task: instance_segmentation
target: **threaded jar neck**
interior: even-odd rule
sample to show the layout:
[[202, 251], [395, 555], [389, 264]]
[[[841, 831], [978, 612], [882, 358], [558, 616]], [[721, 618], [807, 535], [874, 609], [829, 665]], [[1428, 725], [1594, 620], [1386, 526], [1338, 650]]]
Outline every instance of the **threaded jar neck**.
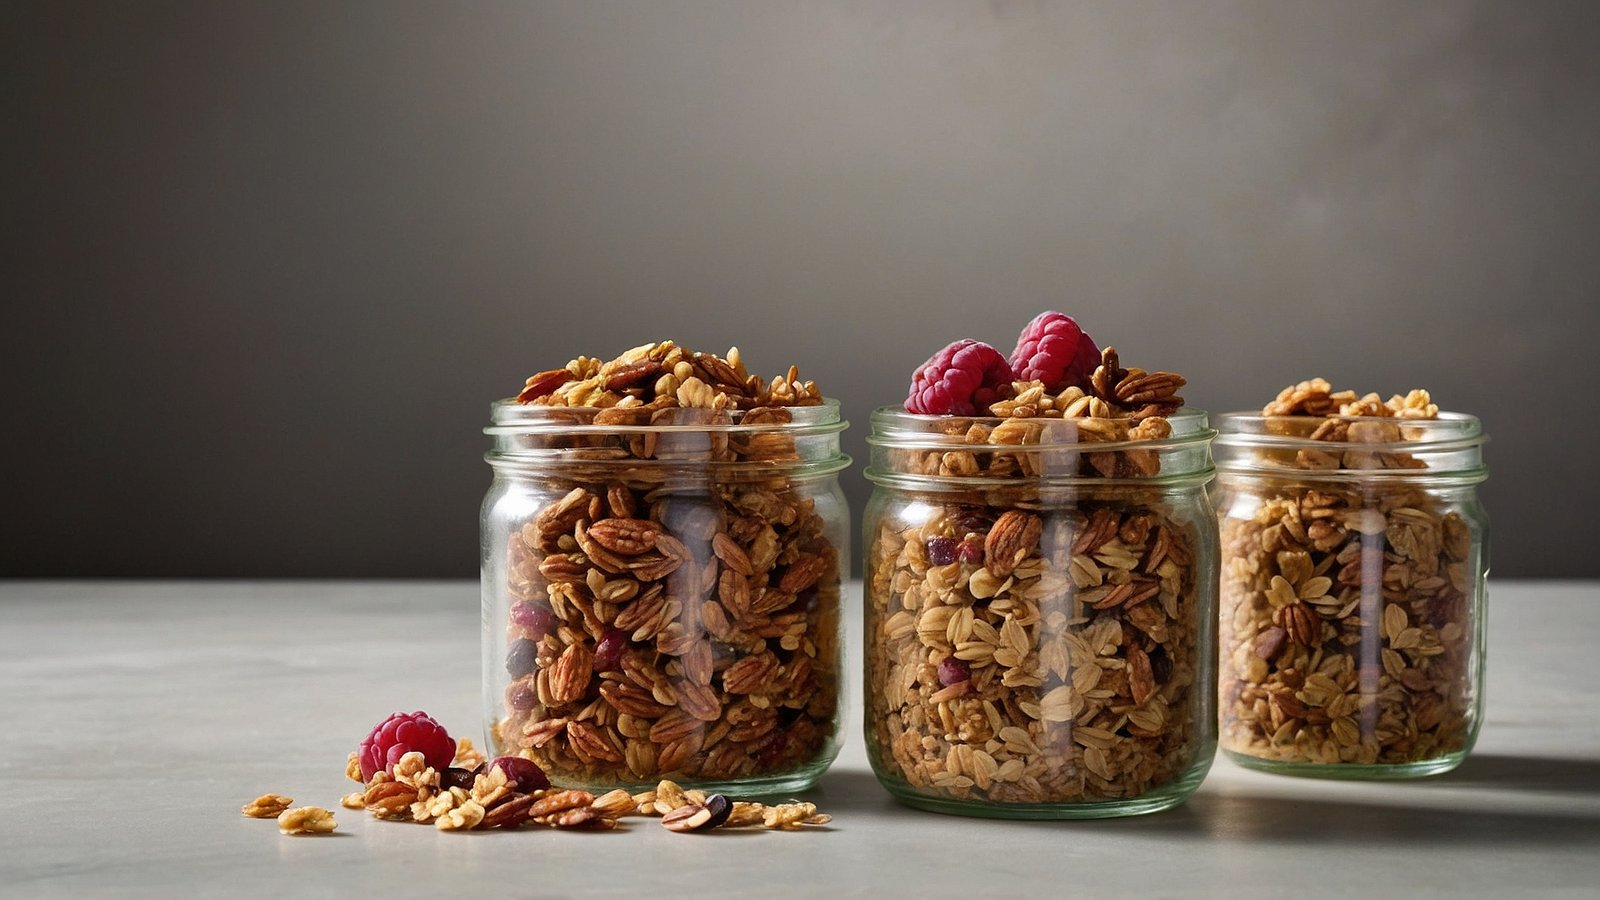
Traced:
[[498, 471], [549, 471], [572, 475], [574, 468], [598, 472], [647, 467], [685, 472], [714, 470], [720, 477], [757, 477], [776, 474], [792, 477], [827, 476], [847, 468], [852, 460], [840, 451], [839, 435], [849, 424], [841, 419], [839, 401], [832, 399], [810, 406], [722, 410], [674, 407], [655, 410], [636, 410], [526, 405], [509, 398], [491, 405], [491, 424], [483, 429], [492, 441], [485, 458]]
[[872, 415], [871, 462], [865, 475], [876, 484], [914, 489], [992, 488], [1007, 482], [1064, 486], [1126, 484], [1173, 486], [1204, 483], [1215, 473], [1209, 446], [1215, 435], [1203, 410], [1185, 409], [1167, 418], [1167, 428], [1140, 427], [1126, 419], [1080, 418], [1013, 418], [917, 415], [896, 407], [882, 407]]
[[1365, 481], [1391, 479], [1442, 484], [1475, 484], [1487, 478], [1482, 449], [1487, 439], [1476, 416], [1442, 411], [1434, 419], [1408, 419], [1367, 416], [1266, 416], [1242, 411], [1218, 416], [1217, 467], [1220, 474], [1335, 481]]

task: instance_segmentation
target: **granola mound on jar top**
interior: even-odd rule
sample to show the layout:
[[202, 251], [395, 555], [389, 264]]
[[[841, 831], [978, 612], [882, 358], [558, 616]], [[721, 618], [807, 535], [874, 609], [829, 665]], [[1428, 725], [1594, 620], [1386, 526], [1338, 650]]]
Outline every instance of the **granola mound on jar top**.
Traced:
[[[695, 352], [669, 341], [636, 347], [609, 361], [584, 356], [529, 378], [518, 399], [587, 426], [703, 426], [707, 429], [577, 429], [570, 450], [578, 463], [550, 473], [550, 499], [513, 531], [505, 548], [507, 593], [504, 712], [492, 729], [496, 752], [532, 758], [563, 785], [652, 785], [665, 776], [707, 783], [791, 770], [818, 756], [833, 738], [837, 698], [841, 555], [809, 489], [787, 476], [782, 465], [799, 461], [795, 438], [781, 430], [801, 409], [825, 402], [814, 381], [802, 380], [794, 368], [769, 380], [749, 373], [737, 348], [724, 355]], [[689, 470], [673, 463], [712, 464]]]
[[[1114, 347], [1100, 348], [1070, 317], [1049, 311], [1028, 324], [1010, 358], [977, 341], [957, 341], [917, 368], [905, 410], [923, 416], [938, 448], [896, 448], [886, 458], [908, 501], [868, 535], [868, 740], [880, 775], [902, 781], [920, 795], [999, 804], [1087, 804], [1136, 798], [1191, 771], [1208, 746], [1209, 600], [1197, 555], [1210, 515], [1183, 516], [1137, 479], [1160, 473], [1161, 457], [1144, 443], [1169, 437], [1185, 379], [1175, 373], [1123, 367]], [[1060, 488], [1080, 478], [1098, 486]]]
[[[1465, 750], [1473, 729], [1473, 596], [1476, 589], [1472, 527], [1459, 511], [1414, 481], [1359, 476], [1425, 468], [1424, 461], [1394, 446], [1421, 438], [1413, 424], [1438, 419], [1439, 408], [1425, 389], [1389, 397], [1335, 390], [1319, 377], [1286, 388], [1262, 410], [1269, 433], [1302, 438], [1315, 448], [1257, 451], [1283, 472], [1236, 489], [1252, 496], [1255, 505], [1222, 520], [1221, 633], [1219, 694], [1222, 747], [1237, 754], [1284, 763], [1384, 765], [1435, 759]], [[1351, 478], [1328, 479], [1347, 471]]]

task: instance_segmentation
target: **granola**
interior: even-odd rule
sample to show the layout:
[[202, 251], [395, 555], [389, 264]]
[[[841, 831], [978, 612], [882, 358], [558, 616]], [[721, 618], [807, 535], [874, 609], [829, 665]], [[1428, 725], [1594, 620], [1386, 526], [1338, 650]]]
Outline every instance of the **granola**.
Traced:
[[242, 815], [254, 818], [276, 818], [293, 805], [293, 798], [285, 795], [271, 793], [262, 795], [241, 808]]
[[[1326, 381], [1315, 379], [1286, 388], [1263, 412], [1268, 433], [1304, 439], [1294, 448], [1253, 451], [1282, 470], [1280, 475], [1224, 475], [1223, 564], [1220, 588], [1220, 738], [1223, 748], [1244, 757], [1279, 763], [1401, 765], [1447, 757], [1466, 750], [1476, 726], [1475, 610], [1481, 570], [1474, 525], [1440, 493], [1394, 477], [1318, 477], [1357, 470], [1376, 474], [1427, 467], [1417, 454], [1393, 449], [1394, 444], [1417, 439], [1406, 423], [1434, 419], [1439, 411], [1425, 390], [1383, 401], [1377, 395], [1334, 392]], [[1362, 444], [1388, 444], [1381, 452], [1361, 448]]]
[[313, 806], [290, 809], [284, 811], [276, 817], [278, 826], [282, 833], [294, 835], [305, 834], [328, 834], [336, 830], [337, 824], [332, 813], [325, 809]]
[[803, 455], [791, 431], [800, 408], [822, 404], [821, 393], [793, 369], [768, 381], [748, 373], [736, 348], [723, 357], [663, 342], [637, 347], [606, 363], [586, 357], [532, 377], [519, 399], [578, 427], [552, 436], [570, 460], [540, 473], [545, 500], [506, 535], [501, 555], [506, 604], [504, 705], [491, 730], [496, 754], [523, 754], [562, 782], [594, 787], [655, 783], [664, 775], [709, 782], [791, 773], [824, 755], [835, 734], [843, 557], [814, 480], [788, 477]]
[[[1161, 472], [1161, 450], [1150, 445], [1173, 434], [1168, 417], [1181, 406], [1182, 376], [1121, 368], [1114, 348], [1105, 348], [1087, 391], [1072, 385], [1053, 395], [1040, 383], [1016, 382], [1010, 397], [992, 404], [992, 419], [954, 417], [927, 424], [945, 439], [887, 450], [889, 468], [928, 484], [927, 491], [904, 487], [906, 501], [880, 519], [869, 539], [867, 673], [869, 749], [880, 775], [908, 785], [914, 795], [998, 804], [1091, 804], [1144, 797], [1195, 772], [1209, 754], [1208, 708], [1201, 683], [1209, 679], [1210, 522], [1201, 500], [1191, 509], [1135, 480]], [[1053, 477], [1120, 480], [1115, 484], [1060, 488]]]

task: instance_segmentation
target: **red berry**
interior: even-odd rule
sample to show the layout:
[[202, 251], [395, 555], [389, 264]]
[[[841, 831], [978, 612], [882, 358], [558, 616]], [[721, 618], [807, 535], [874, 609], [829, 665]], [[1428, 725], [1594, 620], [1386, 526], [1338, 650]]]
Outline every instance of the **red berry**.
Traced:
[[538, 640], [548, 633], [553, 623], [553, 613], [548, 606], [527, 601], [519, 601], [510, 607], [509, 618], [512, 623], [529, 631], [525, 636], [534, 640]]
[[420, 752], [429, 766], [441, 771], [449, 767], [456, 754], [456, 743], [434, 719], [425, 713], [419, 711], [410, 714], [396, 712], [375, 727], [360, 744], [358, 752], [363, 779], [369, 782], [378, 771], [388, 771], [408, 752]]
[[948, 656], [938, 665], [938, 677], [942, 685], [949, 686], [970, 680], [970, 667], [966, 662], [953, 656]]
[[984, 543], [982, 539], [974, 536], [964, 539], [960, 544], [957, 554], [958, 559], [963, 563], [972, 564], [981, 564], [984, 560]]
[[1015, 376], [1005, 358], [993, 346], [966, 338], [951, 344], [940, 350], [916, 370], [905, 407], [908, 412], [929, 415], [977, 415], [986, 413], [989, 405], [1003, 398]]
[[1023, 330], [1009, 361], [1019, 380], [1038, 380], [1053, 394], [1071, 386], [1087, 388], [1092, 374], [1100, 360], [1100, 353], [1094, 342], [1071, 317], [1055, 311], [1047, 311], [1034, 318]]
[[593, 659], [593, 672], [601, 672], [619, 670], [629, 637], [628, 633], [616, 628], [610, 628], [596, 644]]
[[757, 744], [755, 751], [759, 766], [765, 769], [771, 768], [781, 761], [788, 744], [788, 736], [782, 728], [776, 728]]
[[489, 765], [489, 770], [499, 769], [505, 772], [511, 790], [526, 793], [536, 790], [548, 789], [551, 784], [542, 768], [532, 761], [519, 756], [505, 756], [495, 758]]
[[937, 537], [926, 541], [926, 551], [929, 563], [936, 566], [944, 566], [956, 561], [958, 546], [954, 539], [947, 537]]

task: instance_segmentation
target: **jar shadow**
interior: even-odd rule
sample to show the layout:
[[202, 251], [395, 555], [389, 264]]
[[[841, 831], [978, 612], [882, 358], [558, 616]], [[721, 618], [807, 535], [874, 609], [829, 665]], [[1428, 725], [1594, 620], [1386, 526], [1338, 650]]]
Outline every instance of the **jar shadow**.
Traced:
[[1600, 794], [1600, 759], [1548, 758], [1485, 754], [1474, 754], [1467, 757], [1455, 770], [1428, 781], [1462, 787], [1500, 789], [1555, 793]]

